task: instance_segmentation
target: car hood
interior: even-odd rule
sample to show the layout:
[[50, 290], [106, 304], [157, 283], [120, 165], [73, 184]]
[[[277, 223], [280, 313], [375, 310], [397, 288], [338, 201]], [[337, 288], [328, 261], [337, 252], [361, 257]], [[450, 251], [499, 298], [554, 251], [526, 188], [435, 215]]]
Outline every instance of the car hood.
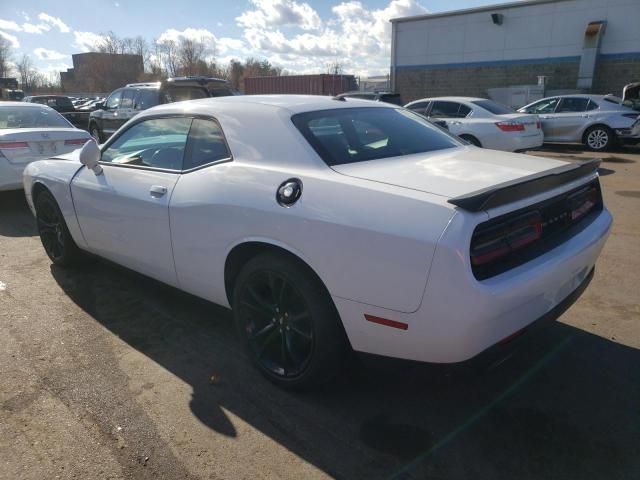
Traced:
[[568, 163], [551, 159], [471, 147], [459, 147], [438, 151], [392, 158], [332, 166], [333, 170], [344, 175], [421, 191], [450, 198], [466, 194], [502, 183], [561, 166]]

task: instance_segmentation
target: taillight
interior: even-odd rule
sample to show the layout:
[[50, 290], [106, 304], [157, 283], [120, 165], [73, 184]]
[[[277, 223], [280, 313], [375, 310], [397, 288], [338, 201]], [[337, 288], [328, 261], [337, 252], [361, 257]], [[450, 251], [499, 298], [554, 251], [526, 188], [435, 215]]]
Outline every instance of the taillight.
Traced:
[[83, 139], [69, 139], [65, 140], [64, 144], [67, 145], [83, 145], [90, 139], [86, 138], [81, 138]]
[[591, 188], [587, 191], [580, 191], [568, 197], [570, 208], [570, 215], [572, 221], [579, 219], [591, 211], [600, 201], [600, 194], [595, 188]]
[[494, 261], [528, 245], [541, 238], [542, 234], [542, 220], [541, 215], [537, 212], [532, 212], [508, 221], [490, 227], [486, 229], [481, 229], [474, 234], [471, 245], [471, 261], [472, 265], [477, 266], [483, 265]]
[[3, 142], [1, 143], [0, 144], [0, 149], [25, 148], [28, 148], [28, 143], [26, 142]]
[[508, 121], [506, 122], [496, 122], [495, 125], [501, 130], [507, 132], [512, 132], [522, 131], [526, 130], [524, 124], [518, 122]]
[[539, 129], [541, 128], [541, 122], [542, 121], [538, 120], [536, 122], [536, 128]]

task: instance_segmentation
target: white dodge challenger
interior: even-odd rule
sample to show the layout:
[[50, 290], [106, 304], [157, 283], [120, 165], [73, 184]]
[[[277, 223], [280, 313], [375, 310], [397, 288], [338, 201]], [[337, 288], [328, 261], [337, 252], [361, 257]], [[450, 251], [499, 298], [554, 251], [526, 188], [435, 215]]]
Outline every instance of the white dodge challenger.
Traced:
[[99, 148], [93, 141], [71, 154], [31, 163], [24, 172], [24, 186], [45, 250], [55, 264], [70, 265], [86, 251], [233, 310], [240, 338], [257, 367], [278, 385], [300, 389], [328, 379], [339, 370], [346, 349], [427, 362], [460, 362], [476, 355], [574, 300], [590, 279], [613, 220], [602, 201], [596, 162], [576, 164], [469, 147], [409, 110], [383, 103], [349, 102], [319, 96], [238, 96], [177, 103], [153, 108], [136, 116]]

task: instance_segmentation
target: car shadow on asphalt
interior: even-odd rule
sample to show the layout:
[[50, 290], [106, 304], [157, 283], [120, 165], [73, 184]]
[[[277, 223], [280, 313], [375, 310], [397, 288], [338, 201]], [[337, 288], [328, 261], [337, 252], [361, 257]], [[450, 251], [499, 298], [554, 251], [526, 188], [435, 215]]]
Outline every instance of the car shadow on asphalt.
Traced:
[[36, 223], [26, 202], [25, 195], [22, 190], [0, 192], [0, 236], [13, 237], [20, 237], [33, 236], [37, 235]]
[[76, 269], [51, 268], [53, 277], [70, 298], [90, 316], [135, 349], [188, 383], [194, 389], [189, 407], [196, 418], [216, 434], [234, 437], [240, 435], [226, 412], [230, 412], [329, 475], [338, 478], [382, 478], [513, 479], [568, 478], [574, 479], [636, 478], [640, 467], [640, 351], [558, 322], [521, 339], [518, 348], [492, 362], [462, 367], [448, 367], [352, 355], [338, 381], [312, 393], [285, 393], [268, 382], [251, 365], [240, 349], [229, 311], [107, 262], [95, 261]]

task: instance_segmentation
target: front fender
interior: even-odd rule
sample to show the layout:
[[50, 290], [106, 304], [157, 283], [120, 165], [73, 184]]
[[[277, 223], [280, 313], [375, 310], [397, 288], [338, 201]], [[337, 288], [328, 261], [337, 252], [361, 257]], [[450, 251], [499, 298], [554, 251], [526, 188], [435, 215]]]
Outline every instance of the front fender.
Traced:
[[71, 194], [70, 185], [71, 181], [75, 175], [83, 166], [78, 162], [72, 160], [55, 158], [30, 163], [25, 169], [23, 176], [23, 182], [26, 198], [30, 208], [35, 216], [35, 200], [33, 193], [37, 185], [43, 186], [53, 195], [62, 213], [72, 238], [80, 248], [86, 247], [86, 243], [79, 227]]

